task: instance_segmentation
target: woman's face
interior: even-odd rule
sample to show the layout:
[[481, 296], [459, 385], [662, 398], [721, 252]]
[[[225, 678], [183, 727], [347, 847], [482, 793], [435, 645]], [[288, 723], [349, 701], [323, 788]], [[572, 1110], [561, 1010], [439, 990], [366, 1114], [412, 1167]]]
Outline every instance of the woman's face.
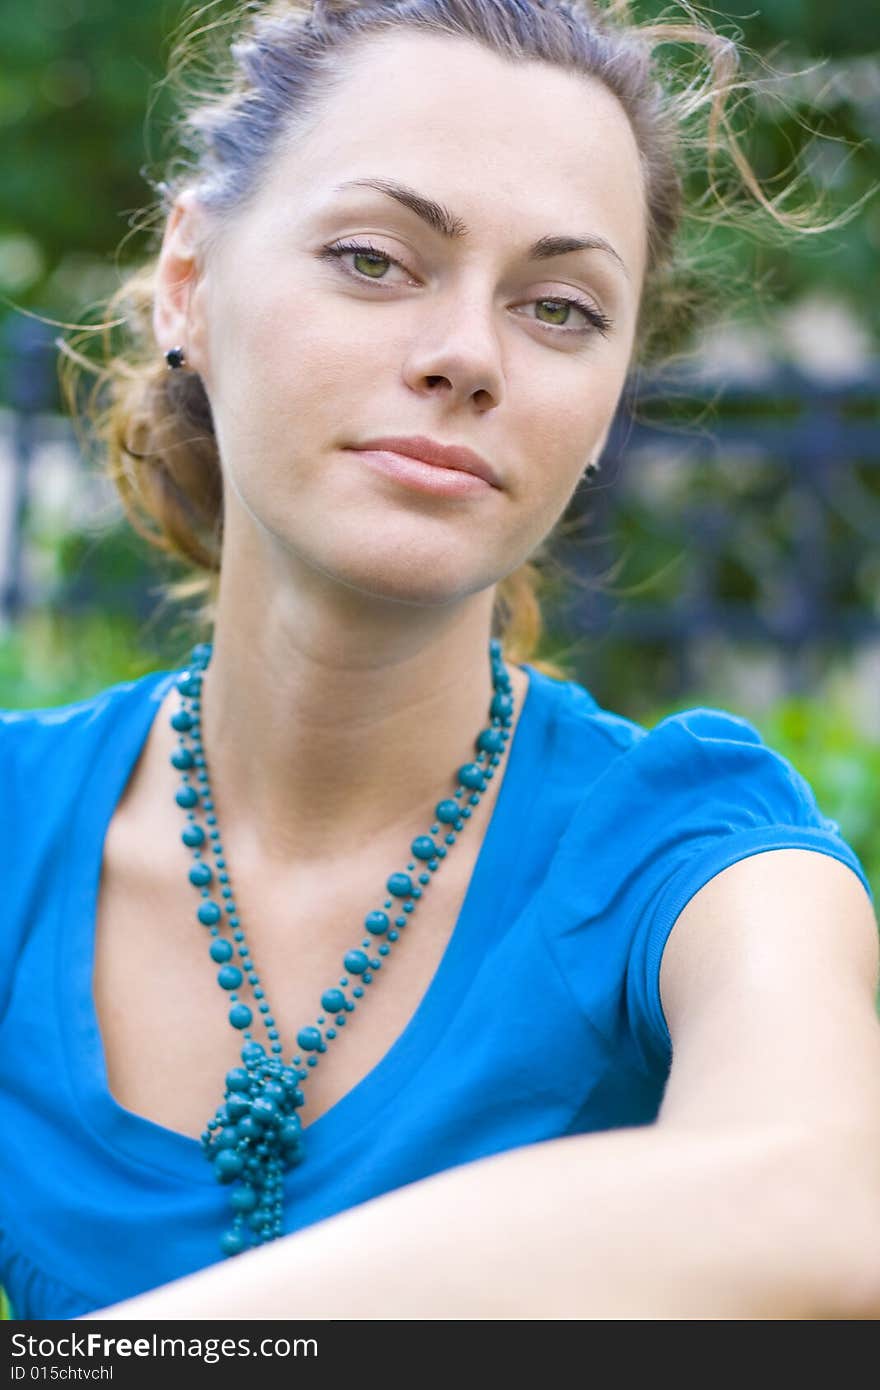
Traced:
[[[409, 33], [370, 41], [306, 135], [281, 147], [259, 194], [221, 235], [177, 320], [171, 294], [160, 288], [155, 325], [163, 346], [184, 342], [190, 367], [201, 374], [211, 403], [225, 480], [227, 525], [279, 558], [364, 592], [416, 603], [444, 603], [490, 586], [523, 563], [560, 518], [588, 461], [598, 456], [611, 423], [632, 352], [645, 257], [644, 195], [637, 147], [623, 109], [601, 84], [534, 62], [514, 65], [463, 39]], [[386, 436], [419, 436], [476, 450], [494, 469], [499, 483], [456, 497], [418, 491], [372, 468], [351, 446]], [[371, 179], [405, 188], [440, 206], [461, 234], [450, 237], [389, 193], [352, 183]], [[531, 247], [550, 236], [602, 240], [608, 247], [537, 257]], [[199, 211], [194, 199], [184, 199], [183, 224]], [[331, 255], [346, 242], [373, 249]]]

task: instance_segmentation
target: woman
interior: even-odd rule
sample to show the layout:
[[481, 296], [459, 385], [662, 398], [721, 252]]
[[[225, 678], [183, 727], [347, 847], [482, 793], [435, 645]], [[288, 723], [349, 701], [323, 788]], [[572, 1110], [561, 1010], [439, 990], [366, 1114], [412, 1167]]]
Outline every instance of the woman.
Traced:
[[[603, 447], [625, 381], [648, 337], [647, 309], [669, 263], [681, 211], [676, 119], [649, 61], [663, 36], [601, 11], [516, 0], [417, 0], [402, 7], [263, 6], [232, 49], [240, 78], [188, 120], [198, 158], [169, 186], [160, 255], [120, 296], [151, 319], [146, 351], [108, 369], [116, 387], [104, 428], [121, 491], [138, 526], [206, 572], [210, 637], [181, 664], [60, 710], [5, 714], [2, 732], [7, 940], [1, 1274], [18, 1317], [407, 1318], [863, 1317], [880, 1312], [880, 1085], [876, 921], [864, 869], [803, 780], [746, 722], [721, 710], [690, 709], [648, 731], [598, 706], [585, 687], [511, 654], [503, 639], [530, 599], [530, 563]], [[711, 44], [710, 30], [686, 25], [665, 38]]]

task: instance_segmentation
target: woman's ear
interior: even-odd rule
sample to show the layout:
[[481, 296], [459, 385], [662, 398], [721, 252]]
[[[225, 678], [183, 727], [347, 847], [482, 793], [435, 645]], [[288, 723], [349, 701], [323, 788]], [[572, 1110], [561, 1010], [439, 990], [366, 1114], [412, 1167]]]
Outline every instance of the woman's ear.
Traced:
[[153, 313], [153, 327], [159, 353], [163, 355], [172, 347], [183, 347], [187, 368], [204, 376], [207, 365], [206, 343], [199, 291], [203, 270], [203, 262], [199, 246], [200, 209], [194, 192], [188, 189], [178, 196], [168, 216], [156, 270]]

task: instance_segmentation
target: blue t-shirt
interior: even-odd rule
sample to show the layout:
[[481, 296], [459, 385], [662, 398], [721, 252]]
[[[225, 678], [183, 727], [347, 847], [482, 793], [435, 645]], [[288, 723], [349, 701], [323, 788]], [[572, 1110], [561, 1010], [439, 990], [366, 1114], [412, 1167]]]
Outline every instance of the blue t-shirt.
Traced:
[[[835, 822], [823, 816], [808, 783], [745, 719], [719, 709], [695, 708], [667, 717], [650, 730], [604, 709], [578, 682], [556, 680], [524, 663], [531, 682], [502, 770], [503, 780], [457, 922], [432, 982], [401, 1035], [371, 1071], [311, 1125], [304, 1105], [306, 1160], [286, 1174], [284, 1230], [290, 1232], [448, 1167], [555, 1136], [649, 1123], [657, 1116], [672, 1055], [658, 987], [661, 957], [671, 926], [694, 893], [733, 862], [770, 848], [807, 847], [851, 866], [874, 901], [863, 868]], [[229, 1192], [218, 1183], [198, 1141], [122, 1108], [110, 1094], [92, 987], [97, 896], [106, 830], [164, 696], [179, 672], [158, 671], [61, 708], [0, 712], [0, 1058], [0, 1279], [19, 1319], [70, 1319], [222, 1260], [217, 1241], [229, 1223]]]

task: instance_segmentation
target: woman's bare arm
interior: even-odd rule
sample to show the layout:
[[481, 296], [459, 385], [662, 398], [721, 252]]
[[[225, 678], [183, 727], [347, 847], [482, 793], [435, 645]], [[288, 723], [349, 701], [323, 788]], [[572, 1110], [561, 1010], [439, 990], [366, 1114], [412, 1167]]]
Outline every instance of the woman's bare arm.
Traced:
[[675, 1048], [671, 1077], [656, 1125], [548, 1141], [470, 1163], [396, 1190], [282, 1239], [89, 1316], [94, 1318], [427, 1319], [863, 1318], [880, 1316], [880, 1024], [875, 1011], [878, 923], [857, 876], [832, 857], [806, 850], [778, 850], [743, 859], [709, 881], [680, 915], [664, 955], [660, 988]]

